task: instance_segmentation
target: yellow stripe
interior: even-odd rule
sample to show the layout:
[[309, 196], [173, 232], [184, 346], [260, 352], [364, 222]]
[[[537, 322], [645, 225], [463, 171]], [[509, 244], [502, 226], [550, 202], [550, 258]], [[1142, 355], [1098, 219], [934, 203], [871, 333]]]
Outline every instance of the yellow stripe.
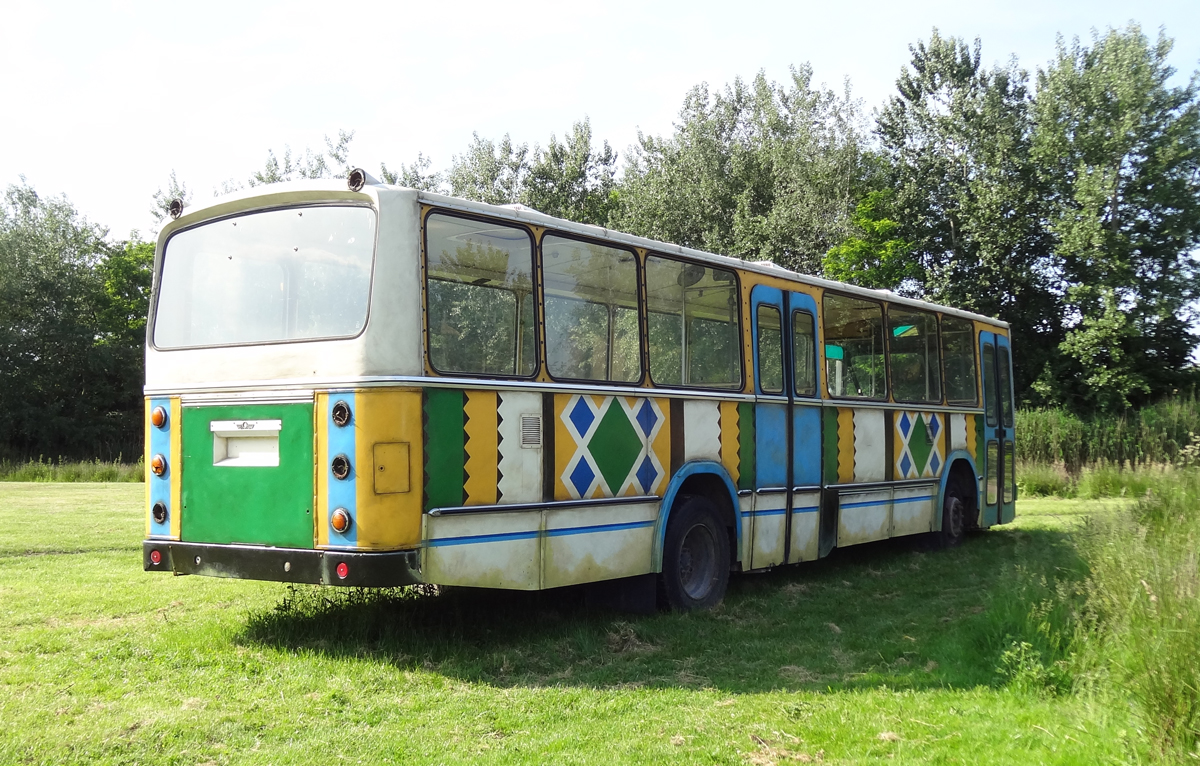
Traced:
[[181, 412], [181, 399], [171, 397], [170, 402], [170, 515], [170, 534], [173, 539], [181, 539], [181, 518], [182, 514], [181, 493], [181, 475], [184, 468], [182, 463], [181, 436], [182, 425]]
[[662, 469], [655, 485], [651, 490], [651, 494], [662, 495], [665, 491], [665, 486], [669, 478], [670, 464], [670, 441], [671, 437], [670, 404], [669, 399], [654, 399], [657, 405], [663, 421], [652, 446], [654, 453], [657, 458]]
[[329, 405], [327, 393], [316, 393], [314, 407], [314, 438], [315, 442], [314, 487], [315, 494], [313, 507], [314, 535], [315, 544], [318, 548], [329, 546], [329, 530], [327, 522], [330, 510], [328, 506], [328, 472], [322, 469], [329, 464], [328, 445], [328, 424], [326, 415]]
[[568, 404], [572, 399], [572, 395], [554, 395], [554, 442], [555, 446], [554, 465], [554, 500], [566, 500], [572, 497], [563, 481], [563, 474], [576, 449], [576, 444], [569, 431], [563, 421], [563, 414]]
[[968, 414], [963, 417], [965, 417], [966, 431], [966, 444], [967, 450], [973, 461], [978, 461], [977, 450], [976, 423], [976, 416], [972, 414]]
[[738, 406], [738, 402], [724, 401], [720, 403], [719, 421], [720, 429], [720, 456], [722, 465], [727, 469], [735, 486], [737, 486], [739, 479], [739, 446], [740, 428]]
[[466, 435], [465, 449], [466, 453], [465, 469], [467, 476], [464, 487], [466, 505], [489, 505], [497, 503], [498, 422], [496, 393], [492, 391], [467, 391], [464, 408], [467, 418], [465, 427]]
[[144, 507], [145, 513], [145, 536], [149, 538], [151, 530], [150, 499], [151, 473], [150, 469], [151, 449], [151, 425], [150, 416], [151, 410], [150, 399], [146, 398], [144, 402], [145, 415], [144, 422], [145, 447], [144, 452], [144, 476], [145, 499]]
[[855, 464], [854, 429], [853, 408], [838, 408], [838, 483], [849, 483], [853, 481]]

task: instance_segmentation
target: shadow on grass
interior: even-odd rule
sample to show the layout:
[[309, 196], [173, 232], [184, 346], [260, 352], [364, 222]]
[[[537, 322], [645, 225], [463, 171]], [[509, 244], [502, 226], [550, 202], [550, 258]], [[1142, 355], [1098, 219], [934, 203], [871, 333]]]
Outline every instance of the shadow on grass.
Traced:
[[410, 589], [349, 591], [316, 587], [292, 588], [273, 610], [251, 613], [238, 642], [390, 664], [401, 670], [425, 670], [456, 678], [498, 686], [579, 685], [593, 687], [707, 687], [739, 693], [779, 690], [841, 690], [886, 685], [897, 690], [1003, 684], [997, 669], [1003, 651], [1029, 631], [1029, 610], [1053, 592], [1056, 580], [1079, 580], [1084, 570], [1067, 533], [1055, 529], [1000, 529], [973, 535], [956, 550], [931, 551], [919, 541], [900, 539], [840, 550], [822, 561], [760, 574], [734, 575], [725, 602], [712, 612], [634, 617], [588, 607], [579, 588], [532, 593], [449, 589], [435, 595]]

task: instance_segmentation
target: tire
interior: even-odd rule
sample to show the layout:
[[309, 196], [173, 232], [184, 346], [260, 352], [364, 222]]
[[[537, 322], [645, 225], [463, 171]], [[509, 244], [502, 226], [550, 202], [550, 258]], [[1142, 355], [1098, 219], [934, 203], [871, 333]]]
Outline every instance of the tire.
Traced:
[[671, 512], [664, 543], [662, 572], [659, 577], [659, 600], [661, 605], [676, 611], [689, 611], [712, 608], [721, 602], [728, 586], [730, 571], [730, 548], [729, 537], [713, 503], [706, 498], [692, 496], [683, 499]]
[[967, 511], [969, 503], [968, 491], [959, 479], [951, 478], [947, 485], [943, 503], [941, 530], [937, 534], [937, 541], [942, 548], [951, 548], [960, 545], [965, 537], [967, 522]]

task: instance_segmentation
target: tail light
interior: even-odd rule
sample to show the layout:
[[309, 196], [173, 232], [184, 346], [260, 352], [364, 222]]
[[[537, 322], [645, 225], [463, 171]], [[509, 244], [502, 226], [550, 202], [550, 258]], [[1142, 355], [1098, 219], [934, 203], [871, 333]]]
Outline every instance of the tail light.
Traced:
[[330, 523], [332, 529], [340, 534], [345, 534], [351, 527], [352, 523], [352, 519], [348, 511], [343, 508], [338, 508], [331, 514]]
[[161, 453], [153, 456], [150, 465], [151, 470], [155, 475], [160, 477], [165, 475], [168, 466], [166, 458]]

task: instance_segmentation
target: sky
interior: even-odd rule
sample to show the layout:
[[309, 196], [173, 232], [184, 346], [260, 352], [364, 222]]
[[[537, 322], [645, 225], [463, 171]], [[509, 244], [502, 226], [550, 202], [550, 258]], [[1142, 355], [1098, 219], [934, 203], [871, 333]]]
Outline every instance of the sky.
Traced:
[[914, 44], [936, 28], [944, 35], [981, 40], [984, 64], [1003, 64], [1013, 56], [1031, 72], [1053, 58], [1057, 36], [1081, 38], [1135, 21], [1153, 38], [1161, 27], [1176, 41], [1171, 60], [1181, 86], [1200, 65], [1200, 1], [1082, 1], [750, 2], [422, 2], [122, 2], [28, 3], [0, 0], [0, 105], [0, 185], [26, 180], [42, 195], [65, 195], [90, 220], [108, 227], [114, 238], [153, 233], [152, 196], [173, 173], [202, 199], [228, 179], [244, 180], [263, 165], [269, 150], [319, 148], [340, 129], [355, 131], [349, 161], [377, 174], [381, 161], [393, 168], [424, 153], [442, 170], [478, 135], [541, 144], [588, 116], [596, 138], [607, 140], [623, 157], [639, 133], [669, 134], [687, 89], [704, 82], [715, 88], [762, 71], [772, 80], [786, 80], [791, 66], [811, 63], [815, 81], [840, 90], [847, 81], [867, 113], [888, 98]]

